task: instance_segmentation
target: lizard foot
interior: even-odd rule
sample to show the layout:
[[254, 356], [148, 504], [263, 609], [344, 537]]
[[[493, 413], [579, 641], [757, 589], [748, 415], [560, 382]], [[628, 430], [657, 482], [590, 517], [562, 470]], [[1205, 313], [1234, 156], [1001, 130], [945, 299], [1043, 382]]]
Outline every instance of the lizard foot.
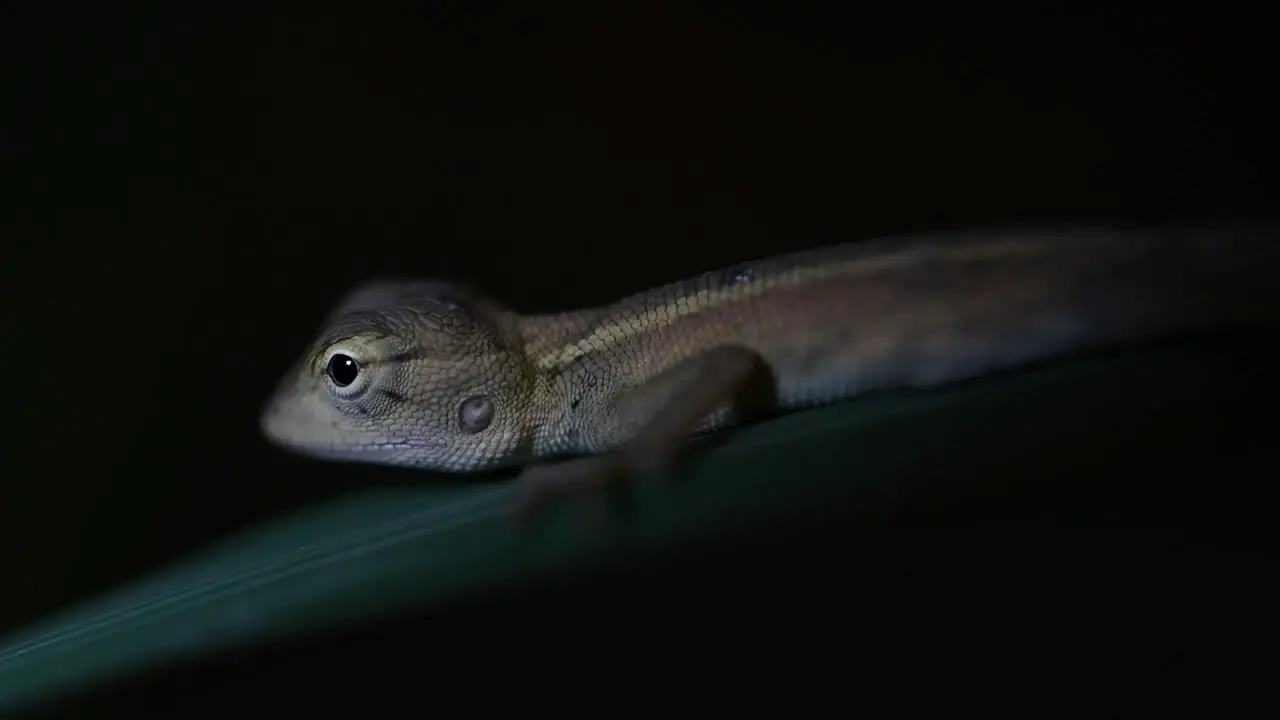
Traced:
[[516, 478], [517, 499], [515, 508], [516, 518], [521, 526], [527, 526], [538, 520], [552, 504], [578, 498], [595, 497], [609, 499], [614, 508], [625, 503], [628, 496], [627, 471], [626, 464], [616, 455], [582, 457], [560, 462], [529, 467]]

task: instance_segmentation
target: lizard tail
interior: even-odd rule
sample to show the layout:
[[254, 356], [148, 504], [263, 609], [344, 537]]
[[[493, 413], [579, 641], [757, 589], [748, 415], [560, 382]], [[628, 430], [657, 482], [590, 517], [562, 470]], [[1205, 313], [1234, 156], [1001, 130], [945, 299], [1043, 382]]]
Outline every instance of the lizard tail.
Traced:
[[1244, 331], [1280, 329], [1280, 226], [1241, 225], [1190, 228], [1163, 232], [1158, 241], [1145, 245], [1143, 251], [1132, 255], [1091, 279], [1087, 297], [1093, 298], [1093, 313], [1102, 327], [1121, 335], [1141, 327], [1157, 332], [1176, 331]]

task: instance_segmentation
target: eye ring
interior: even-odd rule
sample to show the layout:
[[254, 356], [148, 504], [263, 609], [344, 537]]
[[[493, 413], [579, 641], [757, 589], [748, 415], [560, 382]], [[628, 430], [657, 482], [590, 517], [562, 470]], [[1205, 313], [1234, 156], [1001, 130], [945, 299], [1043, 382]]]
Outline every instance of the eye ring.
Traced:
[[471, 434], [482, 432], [490, 426], [495, 414], [495, 404], [491, 396], [481, 394], [469, 397], [459, 405], [458, 414], [458, 423], [461, 430], [466, 433]]

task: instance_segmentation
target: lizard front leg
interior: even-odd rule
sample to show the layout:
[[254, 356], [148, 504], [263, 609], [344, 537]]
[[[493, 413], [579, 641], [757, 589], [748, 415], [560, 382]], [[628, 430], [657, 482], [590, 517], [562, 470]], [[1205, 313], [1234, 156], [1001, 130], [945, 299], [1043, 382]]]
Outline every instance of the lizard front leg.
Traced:
[[717, 347], [688, 358], [644, 383], [620, 393], [610, 408], [610, 420], [627, 429], [627, 436], [616, 452], [527, 467], [516, 479], [520, 494], [517, 510], [519, 518], [526, 522], [534, 518], [549, 502], [569, 496], [596, 493], [616, 486], [617, 482], [631, 475], [665, 465], [674, 457], [680, 445], [716, 410], [726, 408], [740, 416], [756, 410], [752, 404], [773, 401], [772, 383], [767, 366], [759, 354], [747, 348], [735, 345]]

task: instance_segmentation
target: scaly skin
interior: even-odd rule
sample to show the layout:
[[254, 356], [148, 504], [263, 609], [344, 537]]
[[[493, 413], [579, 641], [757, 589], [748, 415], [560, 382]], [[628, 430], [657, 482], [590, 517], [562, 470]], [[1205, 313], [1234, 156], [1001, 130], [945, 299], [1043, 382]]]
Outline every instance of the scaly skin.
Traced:
[[[1271, 230], [1221, 227], [1176, 231], [1015, 232], [874, 240], [749, 262], [643, 292], [606, 306], [563, 314], [522, 316], [460, 285], [415, 281], [371, 283], [354, 291], [327, 321], [319, 337], [283, 381], [263, 414], [262, 428], [272, 442], [317, 457], [450, 471], [471, 471], [630, 448], [629, 463], [648, 453], [666, 456], [688, 433], [714, 430], [772, 412], [795, 410], [885, 389], [938, 385], [1102, 345], [1142, 341], [1177, 332], [1271, 325], [1276, 315], [1278, 252]], [[336, 382], [330, 361], [336, 354], [354, 361], [346, 388]]]

